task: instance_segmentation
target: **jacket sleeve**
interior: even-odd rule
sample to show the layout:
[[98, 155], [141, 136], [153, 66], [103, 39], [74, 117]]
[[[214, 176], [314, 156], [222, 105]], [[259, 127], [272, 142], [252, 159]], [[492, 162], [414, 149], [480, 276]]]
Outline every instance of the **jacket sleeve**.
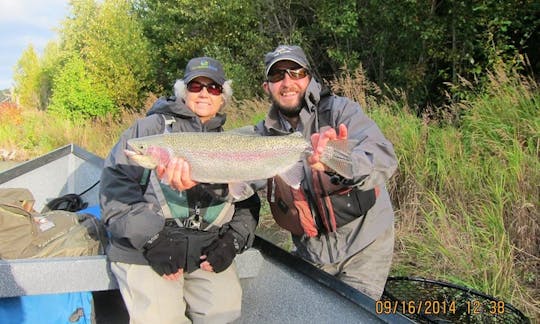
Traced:
[[231, 231], [238, 244], [237, 249], [237, 253], [240, 253], [251, 247], [255, 238], [255, 230], [258, 223], [261, 204], [260, 199], [257, 193], [255, 193], [249, 198], [235, 203], [235, 212], [231, 221], [227, 224], [228, 230], [226, 231]]
[[112, 236], [123, 244], [139, 249], [154, 235], [164, 227], [164, 219], [159, 214], [159, 206], [155, 203], [147, 201], [144, 194], [146, 188], [140, 184], [144, 173], [144, 168], [130, 164], [124, 152], [127, 147], [127, 139], [148, 135], [157, 131], [158, 125], [152, 128], [145, 127], [142, 132], [139, 122], [123, 132], [120, 139], [112, 149], [105, 161], [100, 182], [100, 192], [99, 196], [103, 222]]
[[350, 185], [358, 185], [360, 189], [365, 190], [371, 189], [378, 185], [383, 185], [390, 178], [397, 168], [397, 160], [393, 146], [384, 136], [375, 122], [364, 113], [359, 104], [343, 97], [336, 97], [333, 116], [336, 127], [342, 123], [347, 126], [349, 139], [358, 140], [358, 144], [353, 149], [351, 157], [353, 165], [353, 170], [354, 178], [351, 180], [347, 180], [343, 183]]

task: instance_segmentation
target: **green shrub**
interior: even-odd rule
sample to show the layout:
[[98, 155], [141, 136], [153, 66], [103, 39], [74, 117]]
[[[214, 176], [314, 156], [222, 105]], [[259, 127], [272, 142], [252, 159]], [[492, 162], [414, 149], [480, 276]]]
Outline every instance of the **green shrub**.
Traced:
[[91, 76], [87, 73], [83, 60], [76, 56], [72, 56], [66, 63], [63, 69], [54, 79], [51, 102], [48, 108], [49, 112], [54, 114], [61, 115], [73, 120], [77, 120], [104, 116], [110, 113], [116, 113], [118, 109], [114, 104], [112, 99], [108, 96], [107, 91], [103, 85], [93, 80]]

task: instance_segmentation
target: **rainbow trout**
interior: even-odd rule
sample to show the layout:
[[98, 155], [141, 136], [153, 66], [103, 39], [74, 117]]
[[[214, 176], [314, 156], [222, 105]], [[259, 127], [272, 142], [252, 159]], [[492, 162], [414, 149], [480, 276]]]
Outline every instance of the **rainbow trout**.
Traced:
[[[172, 157], [181, 157], [190, 164], [192, 180], [203, 183], [229, 183], [246, 182], [270, 178], [279, 175], [291, 186], [298, 187], [303, 177], [302, 160], [306, 155], [312, 152], [311, 146], [299, 132], [283, 136], [263, 136], [233, 130], [225, 132], [191, 132], [171, 133], [148, 136], [128, 140], [128, 145], [133, 151], [126, 150], [129, 159], [138, 165], [150, 169], [156, 168], [158, 162], [153, 155], [148, 153], [150, 148], [157, 149], [163, 154]], [[347, 140], [338, 140], [329, 142], [321, 157], [322, 162], [346, 178], [352, 178], [352, 167], [350, 159], [350, 152], [351, 142]]]

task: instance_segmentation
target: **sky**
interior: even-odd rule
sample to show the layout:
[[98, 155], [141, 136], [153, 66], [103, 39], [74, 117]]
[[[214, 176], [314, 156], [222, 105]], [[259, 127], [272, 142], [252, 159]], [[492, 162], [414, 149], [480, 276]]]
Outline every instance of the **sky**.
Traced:
[[57, 34], [54, 29], [60, 27], [60, 23], [67, 16], [69, 8], [68, 4], [69, 0], [0, 0], [0, 90], [10, 88], [13, 84], [13, 71], [24, 50], [31, 44], [40, 56], [47, 42], [57, 39]]

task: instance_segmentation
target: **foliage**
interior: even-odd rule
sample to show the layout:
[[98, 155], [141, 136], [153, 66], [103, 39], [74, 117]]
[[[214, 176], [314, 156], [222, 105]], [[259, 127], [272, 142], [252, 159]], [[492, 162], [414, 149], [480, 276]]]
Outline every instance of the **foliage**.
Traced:
[[[203, 55], [212, 56], [223, 62], [228, 77], [234, 80], [235, 98], [243, 100], [263, 95], [260, 85], [263, 80], [263, 55], [281, 43], [297, 44], [303, 47], [314, 67], [314, 72], [321, 80], [334, 81], [342, 72], [350, 73], [362, 65], [367, 79], [375, 81], [386, 96], [401, 92], [409, 105], [417, 114], [447, 109], [451, 104], [471, 98], [471, 87], [481, 88], [488, 84], [486, 72], [501, 62], [519, 68], [529, 60], [531, 71], [540, 72], [540, 59], [537, 54], [540, 49], [540, 2], [529, 0], [471, 2], [463, 0], [382, 2], [378, 0], [345, 0], [341, 1], [315, 0], [309, 2], [293, 0], [215, 1], [200, 2], [164, 0], [79, 0], [71, 3], [72, 11], [60, 30], [61, 40], [56, 57], [69, 57], [75, 52], [84, 60], [89, 74], [106, 88], [109, 96], [120, 109], [139, 109], [149, 90], [158, 93], [170, 91], [175, 80], [181, 77], [185, 65], [190, 58]], [[48, 59], [47, 64], [35, 60], [28, 51], [18, 68], [18, 90], [23, 104], [45, 110], [50, 98], [54, 74], [60, 71], [65, 60]], [[459, 118], [460, 112], [449, 112]], [[431, 116], [441, 116], [436, 111]]]
[[233, 79], [235, 83], [235, 93], [237, 98], [249, 98], [255, 93], [260, 92], [254, 85], [260, 84], [262, 80], [262, 56], [261, 49], [266, 42], [260, 32], [261, 26], [259, 20], [262, 9], [257, 1], [246, 2], [241, 0], [196, 2], [185, 0], [137, 0], [134, 4], [134, 9], [138, 14], [144, 27], [145, 36], [152, 44], [152, 51], [157, 55], [154, 68], [157, 74], [157, 88], [170, 89], [175, 79], [182, 78], [183, 70], [189, 59], [199, 56], [213, 56], [223, 62], [228, 78]]
[[0, 105], [0, 123], [10, 124], [18, 126], [22, 124], [21, 109], [15, 103], [7, 102], [1, 102]]
[[88, 74], [94, 81], [106, 90], [107, 96], [111, 98], [116, 106], [124, 107], [130, 109], [139, 109], [141, 106], [151, 82], [150, 62], [153, 60], [147, 39], [143, 37], [142, 28], [138, 20], [131, 14], [129, 2], [121, 0], [109, 0], [101, 2], [93, 0], [81, 0], [72, 3], [72, 16], [65, 20], [61, 32], [63, 39], [64, 50], [70, 53], [78, 53], [83, 60]]
[[53, 81], [54, 77], [61, 71], [64, 53], [57, 42], [52, 41], [47, 44], [45, 48], [42, 56], [40, 60], [41, 66], [40, 91], [40, 97], [41, 109], [45, 109], [49, 104], [52, 95]]
[[[538, 64], [538, 32], [540, 25], [540, 3], [531, 0], [501, 2], [496, 0], [490, 0], [479, 3], [468, 1], [409, 1], [387, 2], [375, 0], [343, 1], [315, 0], [308, 3], [288, 0], [261, 1], [263, 8], [261, 20], [265, 27], [264, 32], [274, 45], [281, 42], [297, 43], [303, 46], [323, 79], [333, 80], [342, 67], [352, 71], [362, 64], [369, 79], [375, 81], [383, 89], [400, 89], [405, 92], [408, 101], [419, 114], [429, 107], [468, 98], [468, 90], [457, 86], [460, 77], [481, 86], [486, 82], [485, 75], [486, 71], [493, 68], [500, 60], [520, 65], [519, 54], [530, 54], [530, 58]], [[538, 73], [539, 65], [532, 65]]]
[[26, 108], [37, 108], [41, 107], [40, 102], [40, 84], [41, 70], [38, 56], [32, 45], [29, 45], [23, 53], [16, 66], [13, 77], [15, 82], [14, 93], [17, 98], [20, 105]]
[[394, 274], [435, 277], [471, 287], [510, 302], [534, 318], [540, 309], [538, 283], [540, 279], [539, 202], [540, 163], [538, 159], [540, 143], [540, 119], [538, 87], [534, 81], [522, 79], [516, 74], [507, 75], [502, 69], [488, 75], [489, 83], [484, 91], [480, 91], [468, 102], [463, 104], [465, 113], [461, 127], [427, 123], [413, 117], [403, 118], [403, 110], [397, 114], [397, 118], [373, 110], [374, 117], [394, 144], [400, 160], [400, 168], [391, 186], [397, 212], [398, 240]]
[[117, 108], [110, 97], [108, 92], [104, 85], [96, 81], [92, 75], [87, 70], [84, 61], [75, 54], [64, 64], [62, 71], [55, 76], [54, 80], [53, 93], [48, 110], [50, 113], [65, 117], [72, 120], [77, 120], [100, 116], [104, 116], [109, 113], [114, 113]]

